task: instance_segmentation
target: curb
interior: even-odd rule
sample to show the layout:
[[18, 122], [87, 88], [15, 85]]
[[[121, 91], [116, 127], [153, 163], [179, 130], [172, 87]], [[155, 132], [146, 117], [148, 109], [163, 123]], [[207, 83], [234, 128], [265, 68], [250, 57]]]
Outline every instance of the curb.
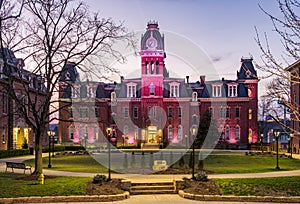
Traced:
[[178, 193], [180, 197], [193, 200], [206, 201], [227, 201], [246, 202], [264, 202], [283, 203], [300, 203], [300, 196], [287, 197], [281, 196], [275, 196], [277, 197], [269, 196], [237, 196], [211, 195], [201, 195], [186, 193], [182, 190], [179, 190]]
[[1, 204], [14, 203], [45, 203], [66, 202], [102, 202], [117, 201], [126, 199], [130, 198], [130, 196], [129, 192], [124, 192], [123, 194], [111, 195], [102, 195], [82, 196], [48, 196], [38, 197], [40, 196], [33, 197], [29, 197], [9, 198], [1, 198], [0, 201]]

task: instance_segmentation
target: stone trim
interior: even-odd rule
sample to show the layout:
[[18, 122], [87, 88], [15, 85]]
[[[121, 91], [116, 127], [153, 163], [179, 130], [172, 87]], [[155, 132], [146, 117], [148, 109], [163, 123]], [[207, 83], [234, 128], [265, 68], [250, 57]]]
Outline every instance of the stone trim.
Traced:
[[130, 196], [129, 192], [124, 192], [123, 194], [111, 195], [102, 195], [82, 196], [49, 196], [37, 197], [39, 196], [29, 197], [9, 198], [2, 198], [0, 203], [6, 204], [11, 203], [45, 203], [66, 202], [104, 202], [117, 201], [126, 199], [130, 198]]
[[279, 196], [274, 197], [272, 196], [242, 196], [222, 195], [198, 195], [194, 194], [186, 193], [182, 190], [179, 190], [178, 194], [183, 198], [194, 200], [207, 201], [227, 201], [246, 202], [264, 202], [283, 203], [287, 203], [285, 202], [292, 203], [300, 203], [300, 196], [293, 196], [289, 197]]

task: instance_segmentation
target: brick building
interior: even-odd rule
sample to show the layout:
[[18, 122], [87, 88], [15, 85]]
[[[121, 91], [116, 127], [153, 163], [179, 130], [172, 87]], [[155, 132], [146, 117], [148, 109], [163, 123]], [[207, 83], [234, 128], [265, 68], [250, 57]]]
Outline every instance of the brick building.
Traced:
[[119, 83], [108, 83], [87, 81], [81, 82], [76, 67], [69, 63], [59, 82], [59, 105], [60, 109], [59, 116], [59, 141], [64, 142], [72, 142], [76, 143], [84, 141], [88, 143], [94, 143], [105, 141], [105, 128], [112, 127], [112, 142], [131, 144], [162, 144], [184, 146], [190, 145], [192, 141], [191, 127], [198, 127], [201, 114], [207, 111], [211, 113], [217, 124], [219, 141], [215, 141], [220, 148], [230, 148], [247, 149], [249, 144], [258, 142], [258, 131], [257, 112], [258, 80], [256, 71], [252, 63], [252, 59], [242, 59], [236, 80], [229, 80], [223, 79], [212, 81], [206, 81], [204, 75], [199, 77], [199, 82], [189, 82], [189, 76], [182, 78], [175, 78], [170, 76], [166, 65], [166, 55], [163, 36], [160, 32], [156, 22], [150, 22], [141, 38], [141, 48], [139, 53], [141, 58], [141, 77], [129, 79], [121, 78]]
[[[29, 98], [34, 99], [39, 103], [43, 103], [45, 95], [45, 88], [43, 84], [43, 79], [42, 77], [24, 69], [25, 65], [23, 59], [17, 58], [11, 50], [5, 48], [3, 51], [5, 58], [0, 54], [0, 127], [0, 150], [29, 148], [34, 146], [34, 135], [32, 130], [26, 123], [20, 112], [20, 108], [8, 93], [10, 91], [15, 93], [17, 97], [24, 101], [22, 103], [23, 108], [25, 107], [28, 115], [32, 117], [32, 112], [28, 105]], [[7, 86], [9, 78], [12, 82], [13, 86]], [[8, 66], [4, 66], [4, 58], [7, 62]], [[47, 144], [47, 138], [45, 137], [43, 141]], [[9, 67], [9, 70], [6, 68]]]
[[300, 60], [297, 60], [297, 61], [287, 68], [285, 69], [291, 73], [291, 87], [290, 91], [291, 97], [291, 107], [292, 105], [290, 117], [291, 117], [291, 131], [294, 135], [292, 147], [294, 151], [294, 153], [300, 153], [299, 148], [300, 148], [299, 129], [300, 124], [299, 117], [300, 94], [300, 88], [299, 90], [300, 82], [299, 84], [300, 66]]

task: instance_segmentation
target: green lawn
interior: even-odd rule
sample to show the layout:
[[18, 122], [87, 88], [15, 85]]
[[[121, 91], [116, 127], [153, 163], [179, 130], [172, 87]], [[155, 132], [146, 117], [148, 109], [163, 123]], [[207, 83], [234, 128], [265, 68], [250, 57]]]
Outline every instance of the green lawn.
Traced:
[[275, 196], [273, 195], [282, 196], [300, 196], [300, 177], [289, 177], [267, 178], [259, 178], [237, 179], [215, 179], [215, 180], [219, 187], [222, 191], [223, 195], [235, 195], [239, 196], [256, 195], [264, 195]]
[[25, 180], [21, 178], [29, 177], [28, 175], [9, 173], [0, 173], [0, 187], [1, 185], [0, 197], [15, 197], [38, 196], [56, 196], [79, 195], [84, 195], [86, 188], [86, 183], [93, 179], [86, 177], [56, 177], [45, 179], [45, 185], [39, 185], [37, 180]]
[[[207, 157], [204, 161], [204, 169], [216, 174], [237, 173], [247, 173], [268, 172], [275, 171], [276, 159], [272, 157], [250, 156], [244, 156], [244, 154], [234, 154], [232, 155], [211, 155]], [[107, 169], [101, 165], [90, 156], [88, 155], [77, 155], [75, 156], [62, 156], [51, 158], [52, 168], [50, 169], [56, 170], [77, 172], [98, 173], [106, 173]], [[279, 158], [279, 165], [281, 168], [281, 170], [293, 170], [300, 169], [300, 160], [285, 158]], [[43, 160], [44, 168], [47, 169], [48, 162], [48, 158], [46, 156]], [[185, 155], [184, 158], [185, 162], [185, 166], [187, 166], [189, 162], [189, 155]], [[35, 160], [27, 160], [26, 163], [33, 165]], [[137, 167], [139, 164], [140, 160], [136, 159]], [[173, 166], [177, 167], [180, 165], [176, 164]], [[130, 161], [129, 157], [127, 161]], [[196, 160], [196, 166], [197, 164], [197, 158]]]

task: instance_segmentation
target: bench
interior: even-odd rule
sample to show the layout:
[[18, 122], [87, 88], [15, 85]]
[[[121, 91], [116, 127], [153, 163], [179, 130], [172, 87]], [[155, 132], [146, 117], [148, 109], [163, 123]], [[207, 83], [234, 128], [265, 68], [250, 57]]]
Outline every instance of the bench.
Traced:
[[14, 172], [14, 168], [17, 169], [24, 169], [24, 175], [26, 170], [30, 170], [31, 174], [32, 173], [31, 168], [32, 166], [31, 165], [27, 165], [23, 163], [11, 162], [6, 162], [6, 168], [5, 172], [7, 172], [7, 168], [11, 168], [12, 170], [12, 172]]

